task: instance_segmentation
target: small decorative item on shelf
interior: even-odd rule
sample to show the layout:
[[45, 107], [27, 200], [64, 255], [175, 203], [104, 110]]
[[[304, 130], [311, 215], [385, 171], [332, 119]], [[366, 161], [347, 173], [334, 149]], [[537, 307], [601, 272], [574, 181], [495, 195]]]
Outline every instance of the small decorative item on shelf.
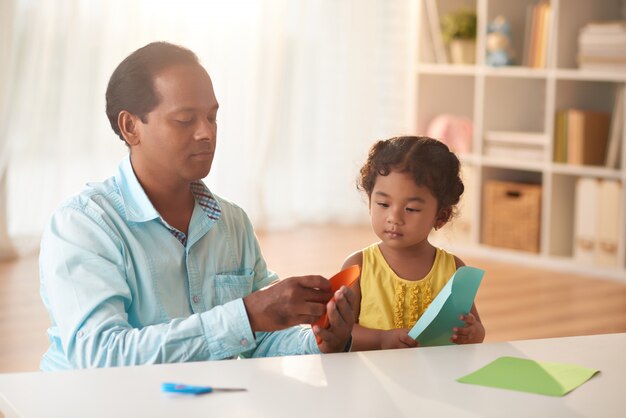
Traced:
[[512, 65], [513, 63], [514, 52], [511, 46], [511, 27], [508, 21], [502, 16], [497, 16], [488, 26], [486, 41], [486, 47], [487, 51], [486, 60], [487, 65], [498, 67]]
[[437, 139], [446, 144], [453, 152], [462, 154], [471, 152], [473, 131], [473, 123], [469, 118], [461, 116], [457, 116], [449, 114], [441, 114], [436, 117], [429, 123], [426, 134], [430, 137]]
[[477, 17], [475, 11], [463, 10], [444, 15], [442, 21], [442, 34], [444, 41], [449, 47], [451, 61], [455, 64], [474, 64], [475, 62]]

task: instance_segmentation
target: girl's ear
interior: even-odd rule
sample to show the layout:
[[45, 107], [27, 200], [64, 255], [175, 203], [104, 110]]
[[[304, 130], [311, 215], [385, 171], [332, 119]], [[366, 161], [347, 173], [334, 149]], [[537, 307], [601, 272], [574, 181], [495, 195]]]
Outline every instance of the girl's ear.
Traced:
[[137, 145], [139, 142], [138, 128], [137, 123], [138, 117], [129, 112], [124, 110], [118, 114], [118, 126], [126, 142], [130, 146]]
[[436, 231], [437, 230], [444, 226], [449, 220], [451, 218], [452, 212], [452, 208], [450, 207], [446, 207], [448, 208], [443, 208], [439, 210], [434, 227]]

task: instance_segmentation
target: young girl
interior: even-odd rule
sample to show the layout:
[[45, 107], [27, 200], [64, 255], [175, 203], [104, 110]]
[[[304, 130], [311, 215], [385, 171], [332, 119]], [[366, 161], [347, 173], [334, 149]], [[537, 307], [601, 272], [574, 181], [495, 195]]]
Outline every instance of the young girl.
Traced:
[[[408, 336], [408, 332], [457, 269], [465, 264], [459, 258], [429, 243], [428, 237], [431, 230], [440, 228], [449, 221], [464, 189], [459, 173], [459, 160], [442, 142], [426, 137], [412, 137], [406, 136], [380, 141], [372, 146], [357, 183], [359, 189], [367, 193], [372, 227], [380, 241], [347, 257], [344, 268], [354, 264], [361, 266], [361, 275], [357, 285], [353, 288], [357, 296], [356, 313], [357, 322], [353, 329], [353, 351], [364, 350], [414, 347], [420, 344]], [[463, 328], [454, 328], [451, 341], [458, 344], [476, 343], [484, 341], [485, 331], [474, 304], [468, 314], [461, 317], [465, 324]]]

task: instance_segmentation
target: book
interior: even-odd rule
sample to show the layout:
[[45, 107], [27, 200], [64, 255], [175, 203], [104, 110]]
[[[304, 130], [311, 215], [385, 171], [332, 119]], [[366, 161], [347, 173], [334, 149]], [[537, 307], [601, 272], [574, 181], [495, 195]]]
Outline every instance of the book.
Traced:
[[567, 138], [567, 163], [577, 165], [596, 165], [601, 166], [605, 164], [606, 152], [610, 118], [608, 113], [576, 109], [569, 109], [567, 117], [568, 121], [567, 129], [568, 133]]
[[525, 25], [524, 32], [524, 39], [522, 59], [522, 66], [530, 66], [530, 46], [532, 30], [533, 20], [533, 16], [534, 4], [530, 3], [526, 7]]
[[550, 5], [547, 1], [542, 1], [538, 6], [539, 9], [538, 14], [538, 19], [539, 19], [537, 31], [537, 46], [535, 50], [535, 55], [533, 68], [542, 68], [546, 67], [547, 59], [547, 53], [549, 28], [551, 10]]
[[581, 65], [586, 66], [590, 68], [589, 66], [600, 66], [604, 63], [604, 66], [609, 66], [613, 65], [618, 66], [623, 66], [626, 62], [626, 49], [625, 47], [624, 56], [607, 56], [601, 56], [598, 54], [595, 56], [579, 56], [578, 60]]
[[530, 38], [530, 42], [528, 54], [528, 67], [536, 67], [537, 63], [536, 62], [537, 52], [539, 39], [538, 37], [540, 21], [540, 11], [539, 4], [535, 3], [532, 7], [531, 28]]
[[548, 138], [544, 133], [513, 131], [487, 131], [485, 135], [485, 140], [492, 142], [510, 143], [514, 144], [525, 145], [544, 146], [548, 143]]
[[624, 85], [618, 85], [615, 95], [615, 99], [613, 107], [613, 112], [611, 118], [611, 123], [608, 136], [608, 141], [605, 162], [605, 166], [609, 168], [618, 168], [620, 145], [622, 143], [624, 118]]
[[597, 219], [597, 235], [595, 253], [595, 265], [610, 267], [618, 267], [618, 251], [619, 229], [615, 227], [619, 222], [621, 207], [620, 193], [621, 185], [619, 181], [614, 180], [603, 179], [598, 184]]
[[584, 70], [590, 71], [609, 72], [622, 72], [626, 71], [626, 63], [622, 64], [606, 62], [585, 62], [581, 64], [580, 63], [579, 67]]
[[570, 164], [581, 164], [582, 157], [581, 153], [584, 127], [584, 115], [582, 110], [571, 109], [567, 110], [567, 114], [568, 126], [567, 124], [568, 135], [566, 139], [568, 144], [566, 162]]
[[525, 33], [523, 51], [523, 61], [524, 65], [534, 68], [545, 68], [547, 61], [547, 54], [551, 17], [551, 7], [548, 1], [543, 0], [527, 5], [526, 12]]
[[459, 317], [470, 312], [473, 303], [484, 274], [484, 270], [467, 266], [461, 266], [452, 276], [409, 332], [409, 336], [418, 341], [421, 347], [453, 344], [450, 340], [453, 334], [453, 327], [464, 327], [464, 322]]
[[590, 34], [620, 34], [626, 32], [626, 20], [617, 20], [615, 21], [594, 21], [587, 24], [583, 27], [583, 32]]
[[542, 146], [511, 143], [499, 143], [495, 142], [493, 143], [486, 143], [484, 147], [484, 155], [501, 158], [512, 159], [527, 161], [544, 161], [546, 157], [545, 148]]
[[555, 126], [554, 145], [553, 158], [554, 162], [561, 163], [567, 163], [567, 138], [568, 132], [567, 128], [568, 120], [567, 115], [568, 115], [567, 111], [557, 111], [555, 118]]
[[597, 178], [577, 178], [575, 189], [574, 224], [574, 232], [573, 249], [574, 259], [578, 262], [591, 265], [594, 264], [595, 258], [597, 230], [597, 214], [599, 190]]
[[[579, 35], [579, 53], [583, 55], [588, 54], [593, 55], [594, 52], [614, 52], [621, 53], [624, 51], [624, 47], [626, 43], [626, 33], [622, 34], [616, 35], [587, 35], [583, 34]], [[613, 54], [617, 56], [622, 54]]]
[[543, 161], [546, 156], [546, 152], [547, 136], [542, 133], [510, 131], [488, 131], [485, 135], [484, 155], [493, 157], [525, 160], [532, 161]]

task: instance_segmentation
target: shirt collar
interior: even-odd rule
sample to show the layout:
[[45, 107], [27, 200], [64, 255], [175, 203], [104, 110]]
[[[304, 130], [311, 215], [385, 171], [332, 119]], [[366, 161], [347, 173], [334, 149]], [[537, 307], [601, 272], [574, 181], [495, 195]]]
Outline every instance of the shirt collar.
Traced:
[[[117, 174], [115, 176], [126, 211], [126, 217], [128, 221], [137, 222], [146, 222], [160, 217], [159, 212], [155, 209], [136, 176], [132, 167], [130, 159], [130, 154], [119, 165]], [[216, 221], [221, 216], [221, 210], [217, 201], [213, 195], [203, 182], [199, 180], [191, 184], [191, 190], [197, 202], [210, 220]]]
[[126, 211], [126, 217], [128, 221], [139, 222], [144, 222], [161, 217], [150, 201], [135, 174], [130, 161], [130, 154], [120, 163], [115, 178], [119, 188], [120, 192]]

